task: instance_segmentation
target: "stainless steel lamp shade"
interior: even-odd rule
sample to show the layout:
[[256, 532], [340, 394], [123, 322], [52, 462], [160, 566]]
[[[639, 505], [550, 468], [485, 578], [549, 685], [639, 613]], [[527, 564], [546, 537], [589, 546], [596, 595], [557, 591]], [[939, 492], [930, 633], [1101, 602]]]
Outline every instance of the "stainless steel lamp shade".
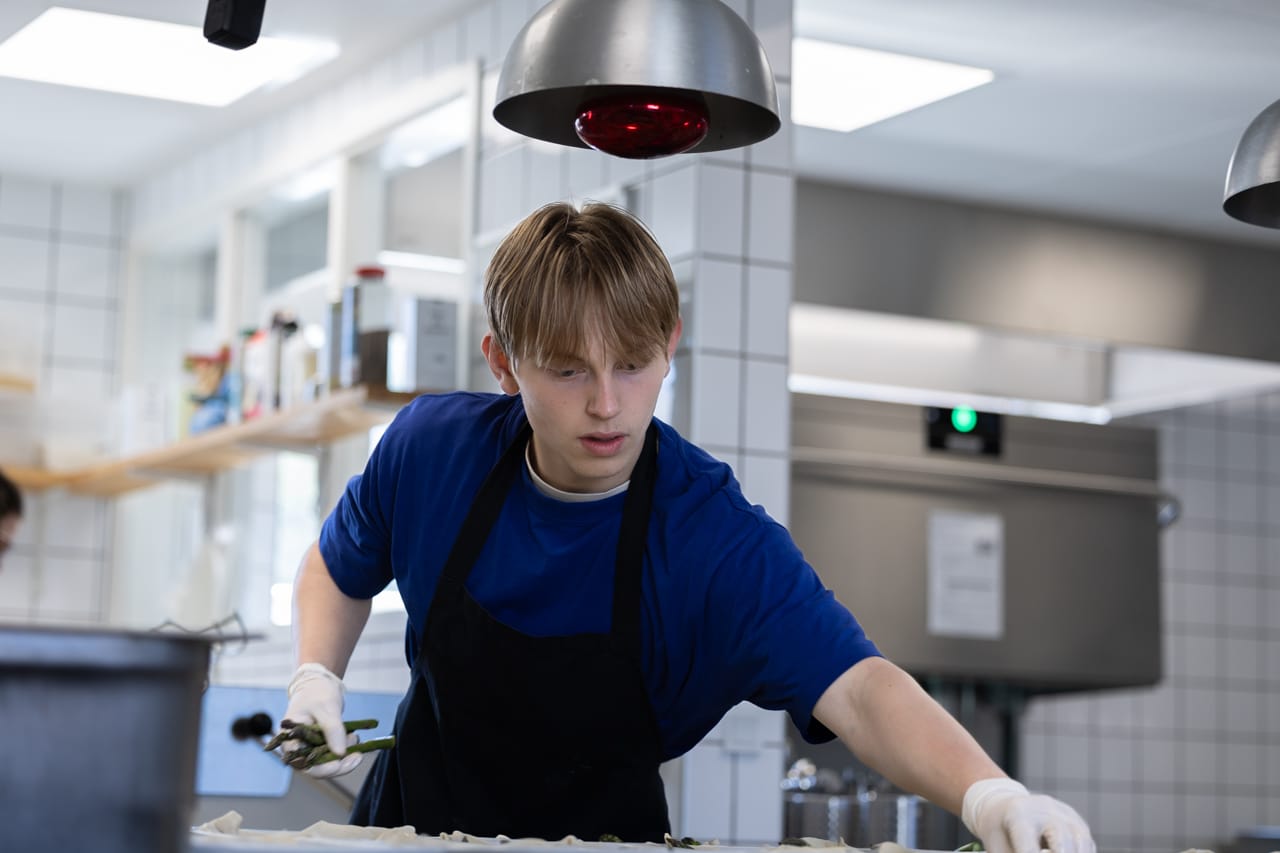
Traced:
[[537, 12], [517, 36], [506, 57], [498, 82], [494, 116], [501, 124], [523, 135], [569, 146], [588, 147], [576, 133], [575, 122], [587, 104], [620, 95], [705, 105], [708, 133], [691, 151], [702, 152], [745, 146], [769, 137], [780, 127], [774, 78], [763, 48], [747, 24], [719, 0], [553, 0]]
[[1260, 113], [1246, 129], [1232, 156], [1228, 169], [1223, 207], [1227, 214], [1246, 223], [1273, 228], [1280, 228], [1280, 101], [1276, 101]]

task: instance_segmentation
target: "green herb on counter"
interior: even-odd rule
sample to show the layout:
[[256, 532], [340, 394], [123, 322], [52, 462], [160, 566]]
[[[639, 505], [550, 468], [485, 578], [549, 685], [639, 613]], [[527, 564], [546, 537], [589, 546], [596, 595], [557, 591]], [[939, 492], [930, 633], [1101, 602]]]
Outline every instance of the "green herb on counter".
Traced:
[[668, 848], [692, 849], [702, 844], [691, 837], [686, 837], [677, 839], [668, 833], [664, 833], [664, 840]]
[[622, 839], [616, 835], [605, 833], [600, 836], [598, 840], [601, 842], [612, 843], [621, 843]]
[[974, 841], [957, 848], [956, 853], [982, 853], [985, 849], [981, 841]]

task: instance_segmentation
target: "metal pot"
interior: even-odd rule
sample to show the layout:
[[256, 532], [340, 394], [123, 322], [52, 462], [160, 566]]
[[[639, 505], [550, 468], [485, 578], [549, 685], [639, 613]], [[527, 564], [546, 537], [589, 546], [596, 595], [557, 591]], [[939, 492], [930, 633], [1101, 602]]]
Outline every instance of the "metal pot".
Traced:
[[91, 849], [95, 853], [174, 853], [185, 848], [192, 806], [202, 693], [208, 669], [209, 641], [189, 635], [0, 626], [0, 751], [5, 769], [0, 775], [0, 803], [4, 803], [4, 847], [34, 853]]

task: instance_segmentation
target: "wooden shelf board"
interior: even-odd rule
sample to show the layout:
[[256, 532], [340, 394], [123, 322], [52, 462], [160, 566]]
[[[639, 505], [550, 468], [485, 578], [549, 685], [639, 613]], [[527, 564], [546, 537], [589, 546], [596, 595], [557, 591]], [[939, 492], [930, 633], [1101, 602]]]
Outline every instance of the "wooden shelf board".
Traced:
[[[100, 496], [113, 496], [149, 486], [166, 477], [202, 477], [242, 465], [251, 459], [273, 450], [307, 450], [369, 429], [392, 418], [397, 408], [412, 399], [414, 395], [383, 392], [375, 396], [372, 403], [365, 388], [353, 388], [333, 392], [321, 399], [267, 415], [246, 423], [216, 428], [170, 445], [80, 470], [60, 473], [49, 485], [64, 485], [73, 493]], [[35, 483], [41, 476], [54, 477], [46, 472], [28, 471], [28, 478]]]
[[0, 391], [15, 392], [25, 394], [33, 393], [35, 389], [35, 382], [27, 377], [0, 372]]
[[75, 472], [64, 472], [24, 466], [0, 466], [6, 476], [16, 484], [20, 490], [34, 492], [60, 486]]

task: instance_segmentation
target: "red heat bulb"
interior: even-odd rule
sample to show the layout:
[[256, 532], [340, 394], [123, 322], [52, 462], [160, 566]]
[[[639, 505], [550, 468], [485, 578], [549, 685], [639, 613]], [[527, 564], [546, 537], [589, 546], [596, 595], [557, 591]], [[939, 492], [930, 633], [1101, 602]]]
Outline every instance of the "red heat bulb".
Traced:
[[575, 129], [580, 139], [590, 147], [615, 156], [634, 159], [656, 158], [681, 153], [694, 147], [704, 139], [708, 130], [708, 118], [705, 106], [687, 101], [644, 97], [633, 94], [622, 94], [595, 100], [584, 106], [575, 121]]

